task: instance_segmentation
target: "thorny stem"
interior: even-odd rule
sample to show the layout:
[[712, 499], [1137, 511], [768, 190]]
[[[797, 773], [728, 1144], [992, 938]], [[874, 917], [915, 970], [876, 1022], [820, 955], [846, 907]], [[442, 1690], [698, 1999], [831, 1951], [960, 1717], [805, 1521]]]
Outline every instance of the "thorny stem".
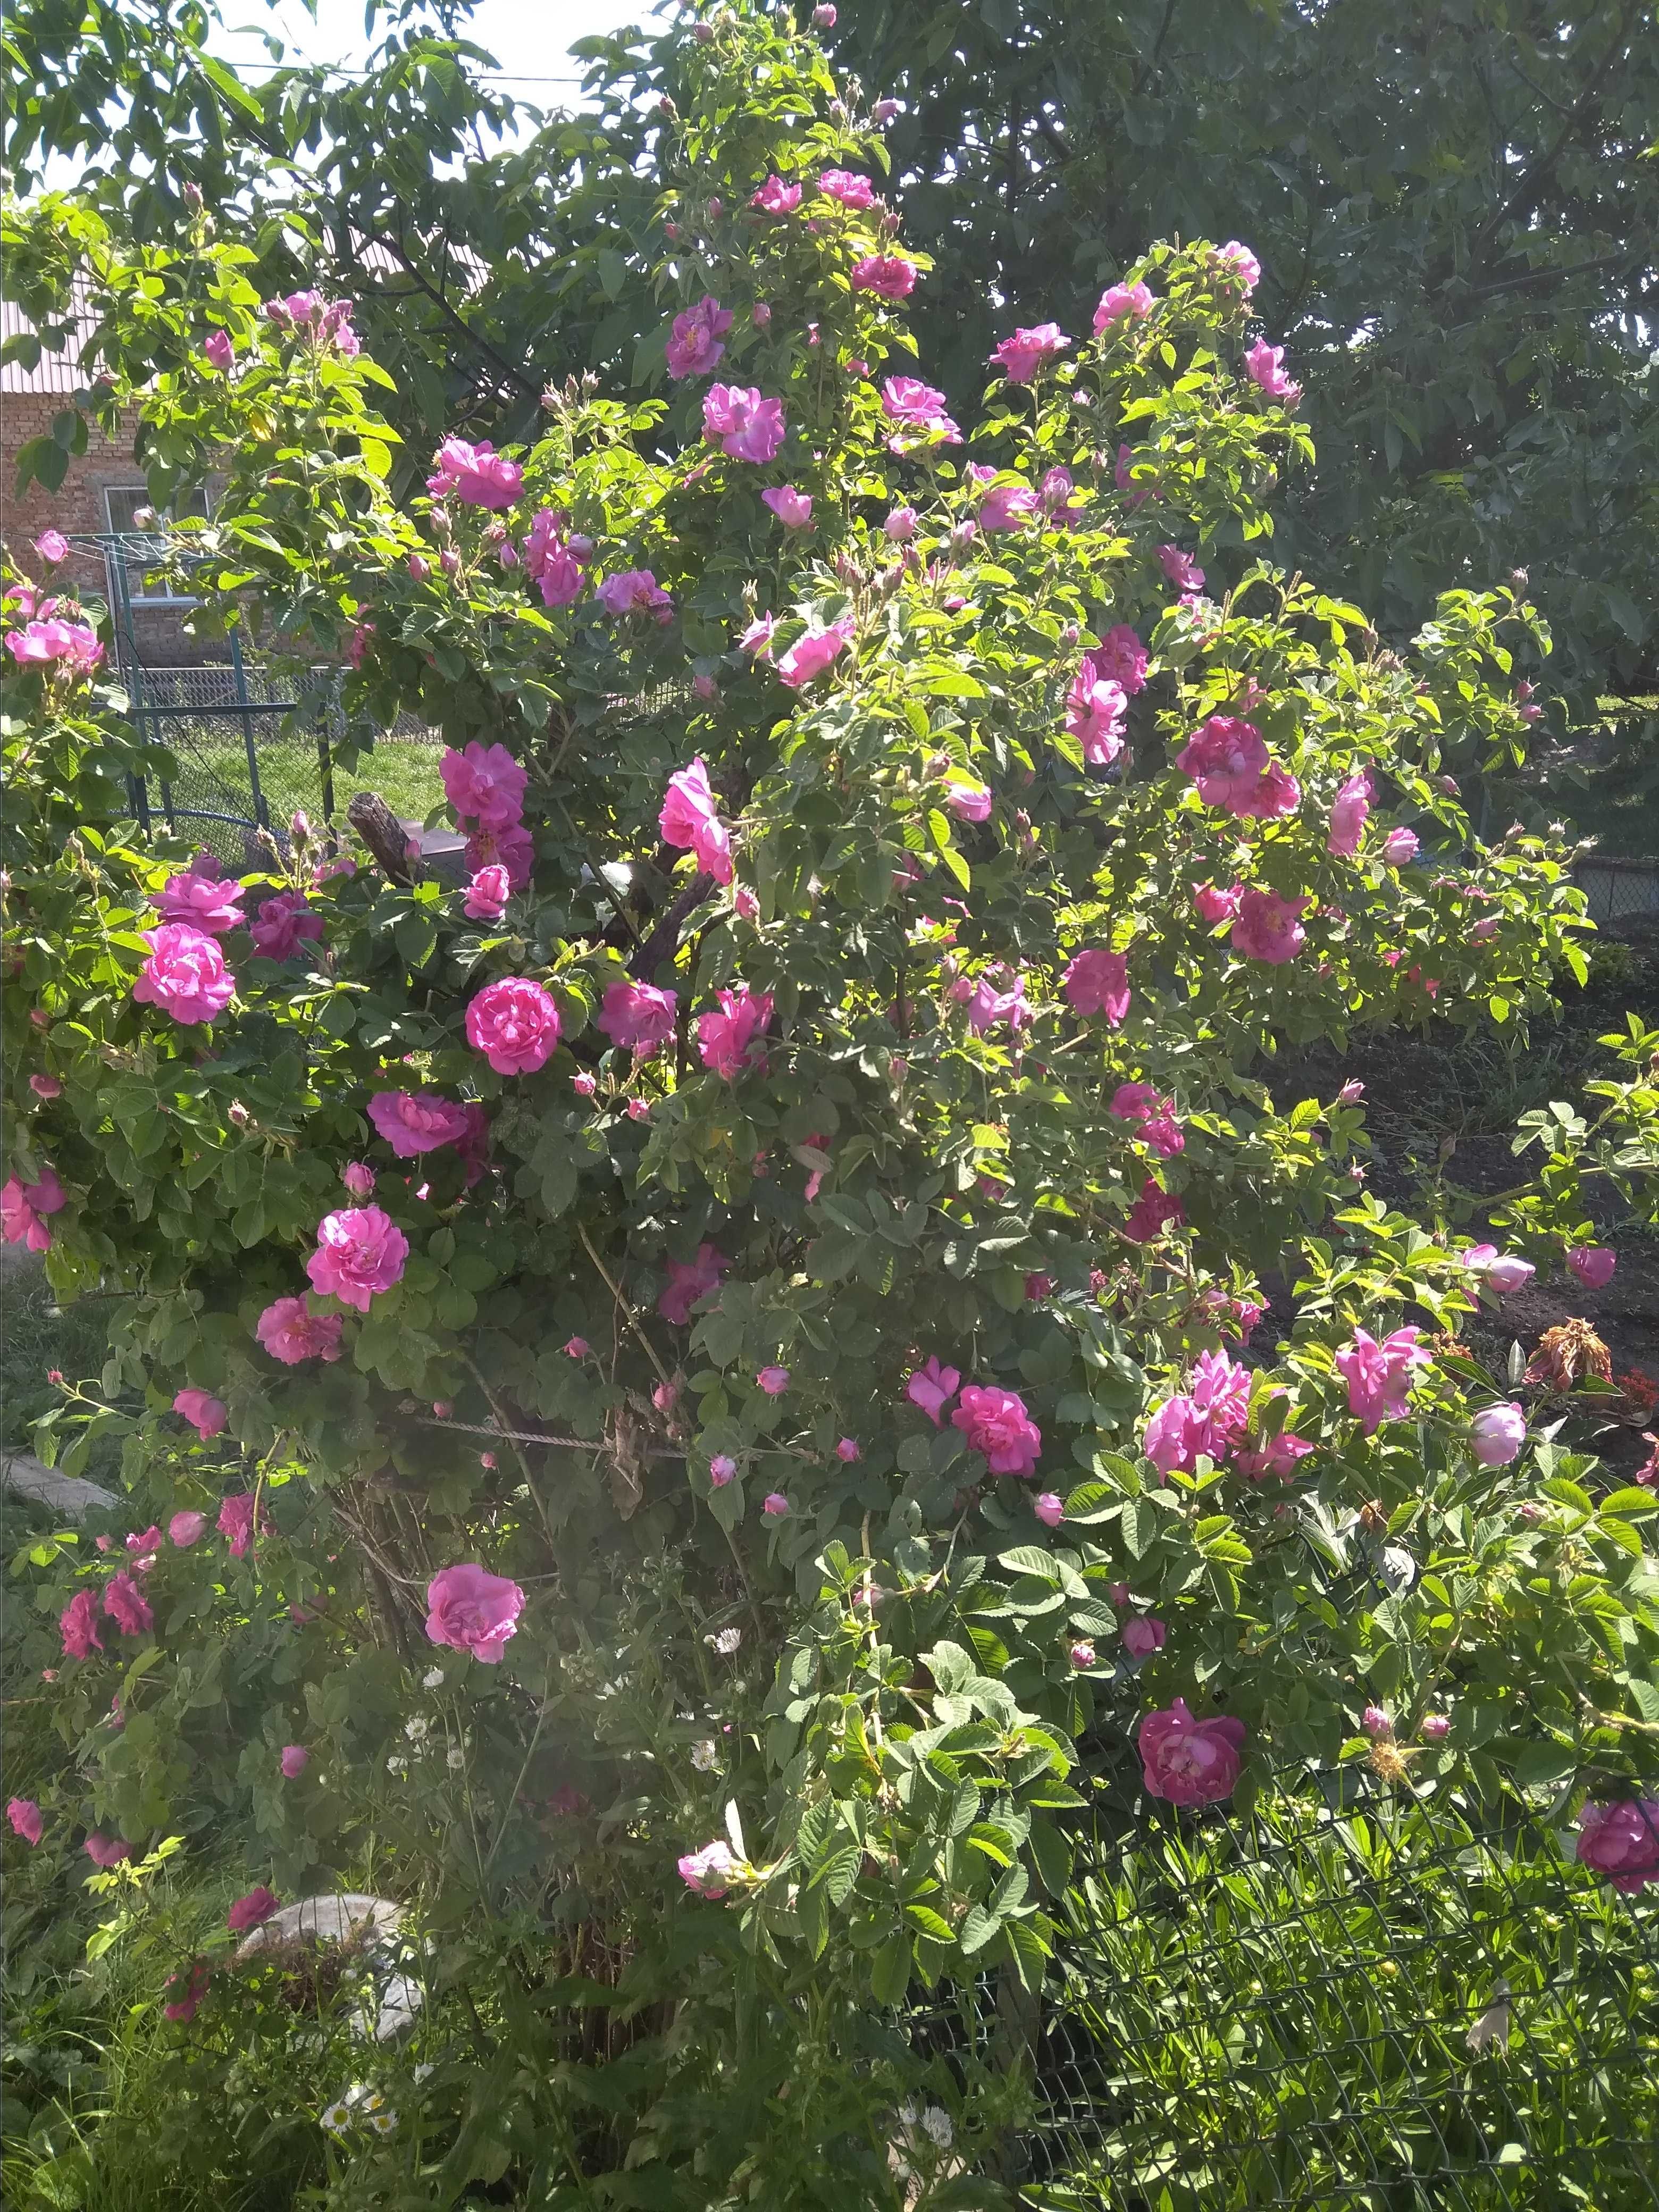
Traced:
[[672, 1379], [618, 1285], [610, 1273], [590, 1237], [585, 1225], [578, 1224], [578, 1232], [586, 1250], [612, 1296], [617, 1309], [645, 1350], [662, 1383], [672, 1387]]

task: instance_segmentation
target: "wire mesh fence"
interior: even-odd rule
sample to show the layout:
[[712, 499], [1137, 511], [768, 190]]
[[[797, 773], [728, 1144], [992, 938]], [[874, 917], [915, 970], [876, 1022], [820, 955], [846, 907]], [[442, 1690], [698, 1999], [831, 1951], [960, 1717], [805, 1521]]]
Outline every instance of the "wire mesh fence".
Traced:
[[1659, 2212], [1659, 2106], [1651, 2087], [1659, 2045], [1659, 1911], [1617, 1893], [1564, 1856], [1554, 1835], [1514, 1799], [1492, 1808], [1391, 1788], [1346, 1770], [1294, 1777], [1244, 1814], [1222, 1807], [1196, 1816], [1162, 1809], [1126, 1846], [1121, 1825], [1101, 1819], [1083, 1849], [1054, 1992], [1033, 2034], [1041, 2115], [1015, 2155], [1025, 2203], [1059, 2212]]

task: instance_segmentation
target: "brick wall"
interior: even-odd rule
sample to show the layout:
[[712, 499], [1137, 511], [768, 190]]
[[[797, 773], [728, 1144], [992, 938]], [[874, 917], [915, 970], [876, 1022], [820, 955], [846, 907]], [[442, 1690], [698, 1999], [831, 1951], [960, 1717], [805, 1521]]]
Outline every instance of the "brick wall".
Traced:
[[[117, 440], [109, 440], [90, 422], [87, 454], [71, 459], [62, 488], [52, 494], [33, 481], [20, 499], [15, 491], [17, 455], [33, 437], [50, 434], [54, 418], [71, 403], [60, 393], [0, 392], [0, 538], [26, 571], [37, 568], [28, 543], [48, 526], [70, 533], [103, 533], [110, 528], [105, 491], [143, 485], [144, 474], [131, 456], [139, 416], [136, 408], [124, 414]], [[134, 638], [140, 661], [151, 665], [188, 665], [224, 658], [223, 647], [199, 645], [184, 631], [180, 610], [147, 607], [134, 599]], [[73, 556], [69, 572], [86, 594], [105, 597], [106, 580], [100, 560], [79, 552]]]

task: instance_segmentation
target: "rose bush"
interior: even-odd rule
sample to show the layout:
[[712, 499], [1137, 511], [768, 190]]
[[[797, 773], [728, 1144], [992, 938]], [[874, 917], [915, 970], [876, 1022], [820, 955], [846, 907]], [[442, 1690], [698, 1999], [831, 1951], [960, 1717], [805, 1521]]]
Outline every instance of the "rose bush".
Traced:
[[[1241, 246], [1154, 247], [1086, 335], [1042, 325], [1004, 341], [971, 438], [914, 375], [902, 304], [929, 264], [896, 253], [878, 132], [787, 24], [732, 10], [659, 48], [662, 327], [640, 335], [637, 392], [550, 392], [544, 434], [512, 454], [449, 441], [402, 506], [373, 363], [338, 316], [261, 313], [231, 246], [150, 249], [143, 311], [173, 319], [179, 363], [144, 398], [152, 494], [221, 472], [212, 524], [189, 526], [204, 624], [342, 662], [348, 767], [407, 709], [442, 727], [465, 884], [378, 841], [348, 850], [298, 822], [238, 879], [124, 821], [125, 703], [82, 650], [9, 655], [7, 1214], [65, 1297], [101, 1282], [125, 1291], [109, 1365], [47, 1425], [64, 1462], [119, 1434], [144, 1531], [117, 1556], [56, 1537], [34, 1547], [35, 1649], [84, 1770], [40, 1820], [131, 1844], [243, 1805], [280, 1894], [376, 1839], [458, 1942], [471, 1913], [529, 1915], [586, 1988], [696, 2004], [702, 2044], [657, 2061], [676, 2080], [714, 2064], [732, 2005], [799, 2024], [803, 1988], [851, 2035], [862, 2004], [993, 1967], [1041, 1985], [1091, 1746], [1139, 1745], [1141, 1819], [1257, 1791], [1281, 1763], [1364, 1759], [1396, 1781], [1547, 1790], [1555, 1817], [1651, 1794], [1659, 1627], [1641, 1535], [1655, 1493], [1601, 1474], [1459, 1338], [1496, 1281], [1464, 1249], [1478, 1227], [1556, 1276], [1596, 1252], [1587, 1182], [1659, 1216], [1655, 1040], [1635, 1024], [1594, 1104], [1537, 1118], [1542, 1171], [1500, 1200], [1415, 1222], [1366, 1195], [1363, 1105], [1277, 1092], [1275, 1056], [1375, 1024], [1522, 1022], [1585, 964], [1564, 852], [1533, 837], [1474, 838], [1459, 781], [1526, 737], [1508, 641], [1538, 625], [1513, 591], [1449, 592], [1409, 659], [1380, 650], [1362, 612], [1270, 562], [1273, 491], [1310, 453]], [[661, 2156], [726, 2176], [791, 2130], [754, 2118], [660, 2124]], [[1653, 1860], [1602, 1810], [1599, 1859], [1629, 1881]], [[600, 1973], [570, 1933], [581, 1915], [620, 1932]], [[892, 2189], [883, 2138], [864, 2145], [869, 2190]], [[17, 635], [39, 586], [7, 581]]]

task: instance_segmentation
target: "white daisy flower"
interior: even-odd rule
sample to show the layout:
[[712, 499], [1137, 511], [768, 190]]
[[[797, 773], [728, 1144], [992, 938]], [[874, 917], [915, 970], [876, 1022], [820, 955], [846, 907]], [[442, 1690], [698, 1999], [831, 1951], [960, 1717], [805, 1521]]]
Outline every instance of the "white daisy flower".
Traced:
[[690, 1752], [690, 1761], [695, 1770], [700, 1772], [712, 1772], [718, 1765], [718, 1747], [712, 1740], [705, 1739], [694, 1745]]

